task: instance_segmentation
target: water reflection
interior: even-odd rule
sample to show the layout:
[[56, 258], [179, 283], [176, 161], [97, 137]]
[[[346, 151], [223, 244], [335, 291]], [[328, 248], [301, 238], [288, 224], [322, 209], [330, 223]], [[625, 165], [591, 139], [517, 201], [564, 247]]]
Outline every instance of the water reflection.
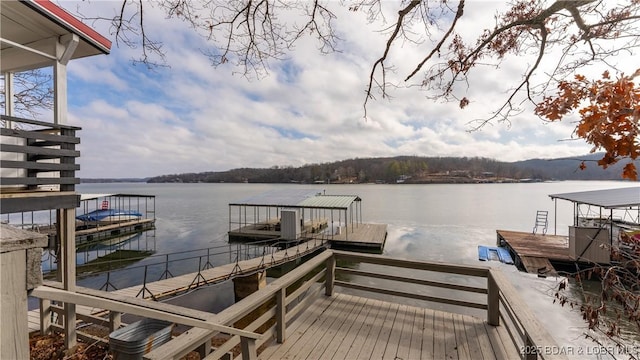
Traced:
[[[495, 245], [497, 229], [531, 232], [537, 209], [550, 211], [549, 234], [568, 235], [568, 226], [573, 224], [571, 203], [562, 202], [553, 203], [548, 194], [630, 186], [635, 184], [616, 182], [562, 182], [526, 184], [385, 185], [303, 185], [330, 194], [357, 194], [362, 198], [363, 221], [388, 224], [388, 234], [384, 255], [419, 260], [481, 265], [477, 258], [477, 245]], [[157, 255], [170, 254], [184, 250], [226, 245], [226, 233], [228, 229], [228, 204], [255, 195], [275, 189], [297, 188], [301, 185], [271, 184], [80, 184], [79, 191], [91, 193], [131, 193], [156, 195]], [[582, 346], [586, 349], [595, 345], [583, 336], [586, 326], [577, 310], [553, 304], [553, 296], [559, 279], [553, 278], [544, 279], [517, 271], [514, 266], [493, 262], [487, 265], [501, 268], [509, 278], [535, 314], [561, 345]], [[206, 307], [213, 300], [221, 302], [218, 310], [231, 304], [233, 294], [231, 285], [227, 284], [185, 296], [178, 300], [181, 305]], [[138, 268], [127, 272], [128, 279], [117, 286], [142, 282], [145, 272]], [[147, 276], [159, 277], [165, 270], [159, 266], [149, 266]], [[410, 285], [404, 290], [432, 294], [442, 290], [420, 289]], [[454, 279], [445, 274], [439, 281], [465, 281], [474, 285], [475, 280]], [[84, 286], [95, 286], [105, 279], [83, 280]], [[399, 286], [394, 284], [368, 279], [367, 283], [374, 285]], [[631, 332], [629, 341], [637, 341], [638, 335]], [[147, 259], [139, 263], [148, 265], [157, 260]], [[185, 266], [184, 271], [197, 271], [195, 267]], [[221, 255], [214, 263], [225, 260]], [[440, 304], [428, 304], [438, 309]]]

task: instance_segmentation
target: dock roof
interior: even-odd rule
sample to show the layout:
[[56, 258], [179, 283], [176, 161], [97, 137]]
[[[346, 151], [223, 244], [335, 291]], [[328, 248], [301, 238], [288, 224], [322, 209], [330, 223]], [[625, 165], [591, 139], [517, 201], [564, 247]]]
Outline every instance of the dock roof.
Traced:
[[610, 209], [640, 206], [640, 187], [634, 186], [635, 187], [630, 187], [611, 189], [576, 192], [556, 194], [548, 195], [553, 199], [561, 199], [570, 201], [577, 203], [597, 206]]
[[80, 193], [81, 199], [81, 201], [90, 200], [109, 197], [155, 197], [155, 195], [139, 194], [126, 194], [118, 193], [116, 194], [112, 193], [98, 194], [86, 193], [82, 193], [81, 195]]
[[360, 197], [356, 195], [327, 195], [320, 191], [312, 189], [283, 189], [266, 192], [228, 205], [233, 206], [259, 206], [282, 207], [312, 208], [335, 209], [347, 209], [354, 201], [361, 201]]

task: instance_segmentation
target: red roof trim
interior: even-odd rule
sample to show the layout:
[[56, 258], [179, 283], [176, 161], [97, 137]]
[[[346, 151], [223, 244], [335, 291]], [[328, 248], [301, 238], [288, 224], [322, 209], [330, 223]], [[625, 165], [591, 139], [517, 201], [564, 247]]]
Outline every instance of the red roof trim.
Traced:
[[49, 0], [35, 0], [26, 2], [29, 5], [37, 5], [38, 10], [46, 12], [46, 15], [55, 21], [92, 43], [97, 48], [105, 53], [109, 53], [112, 42], [87, 25], [83, 23], [75, 17]]

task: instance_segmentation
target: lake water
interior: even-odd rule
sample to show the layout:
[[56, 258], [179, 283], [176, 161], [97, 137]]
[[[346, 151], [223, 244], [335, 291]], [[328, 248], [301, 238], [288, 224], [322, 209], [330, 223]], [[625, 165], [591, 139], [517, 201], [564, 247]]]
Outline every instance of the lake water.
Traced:
[[[549, 234], [567, 235], [569, 225], [573, 224], [573, 211], [571, 203], [559, 200], [555, 212], [555, 203], [549, 198], [549, 194], [633, 186], [638, 184], [626, 182], [555, 182], [516, 184], [463, 184], [395, 185], [373, 184], [342, 185], [236, 184], [155, 184], [133, 183], [83, 184], [76, 188], [81, 193], [102, 193], [147, 194], [156, 196], [156, 228], [154, 242], [155, 254], [167, 254], [179, 251], [225, 245], [229, 222], [228, 204], [274, 189], [296, 189], [305, 188], [325, 190], [327, 194], [355, 194], [362, 198], [363, 222], [388, 223], [388, 237], [384, 251], [385, 255], [410, 259], [478, 265], [477, 245], [496, 245], [496, 229], [532, 231], [537, 210], [549, 210]], [[500, 267], [508, 276], [526, 301], [560, 344], [574, 344], [585, 341], [584, 347], [595, 347], [582, 334], [585, 327], [578, 312], [552, 303], [558, 280], [553, 278], [543, 279], [516, 271], [514, 266], [491, 262], [492, 266]], [[233, 303], [232, 285], [223, 284], [190, 300], [198, 308], [216, 311]], [[131, 273], [117, 284], [119, 288], [142, 281], [140, 272]], [[91, 278], [80, 281], [80, 285], [96, 287], [105, 279]], [[633, 340], [638, 334], [628, 334]]]

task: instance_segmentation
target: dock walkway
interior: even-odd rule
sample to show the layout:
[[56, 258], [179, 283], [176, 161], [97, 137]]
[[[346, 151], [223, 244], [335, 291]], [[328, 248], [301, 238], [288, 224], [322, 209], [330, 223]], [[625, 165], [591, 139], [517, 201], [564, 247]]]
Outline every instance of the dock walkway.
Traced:
[[[191, 273], [112, 291], [113, 294], [158, 301], [187, 292], [202, 286], [219, 283], [259, 271], [274, 267], [312, 253], [327, 246], [326, 242], [318, 239], [305, 242], [287, 249], [269, 253], [264, 256], [222, 265], [201, 270], [197, 273]], [[39, 309], [28, 311], [29, 327], [29, 332], [36, 331], [40, 329], [39, 316]], [[94, 316], [108, 315], [104, 309], [78, 306], [77, 313]]]

